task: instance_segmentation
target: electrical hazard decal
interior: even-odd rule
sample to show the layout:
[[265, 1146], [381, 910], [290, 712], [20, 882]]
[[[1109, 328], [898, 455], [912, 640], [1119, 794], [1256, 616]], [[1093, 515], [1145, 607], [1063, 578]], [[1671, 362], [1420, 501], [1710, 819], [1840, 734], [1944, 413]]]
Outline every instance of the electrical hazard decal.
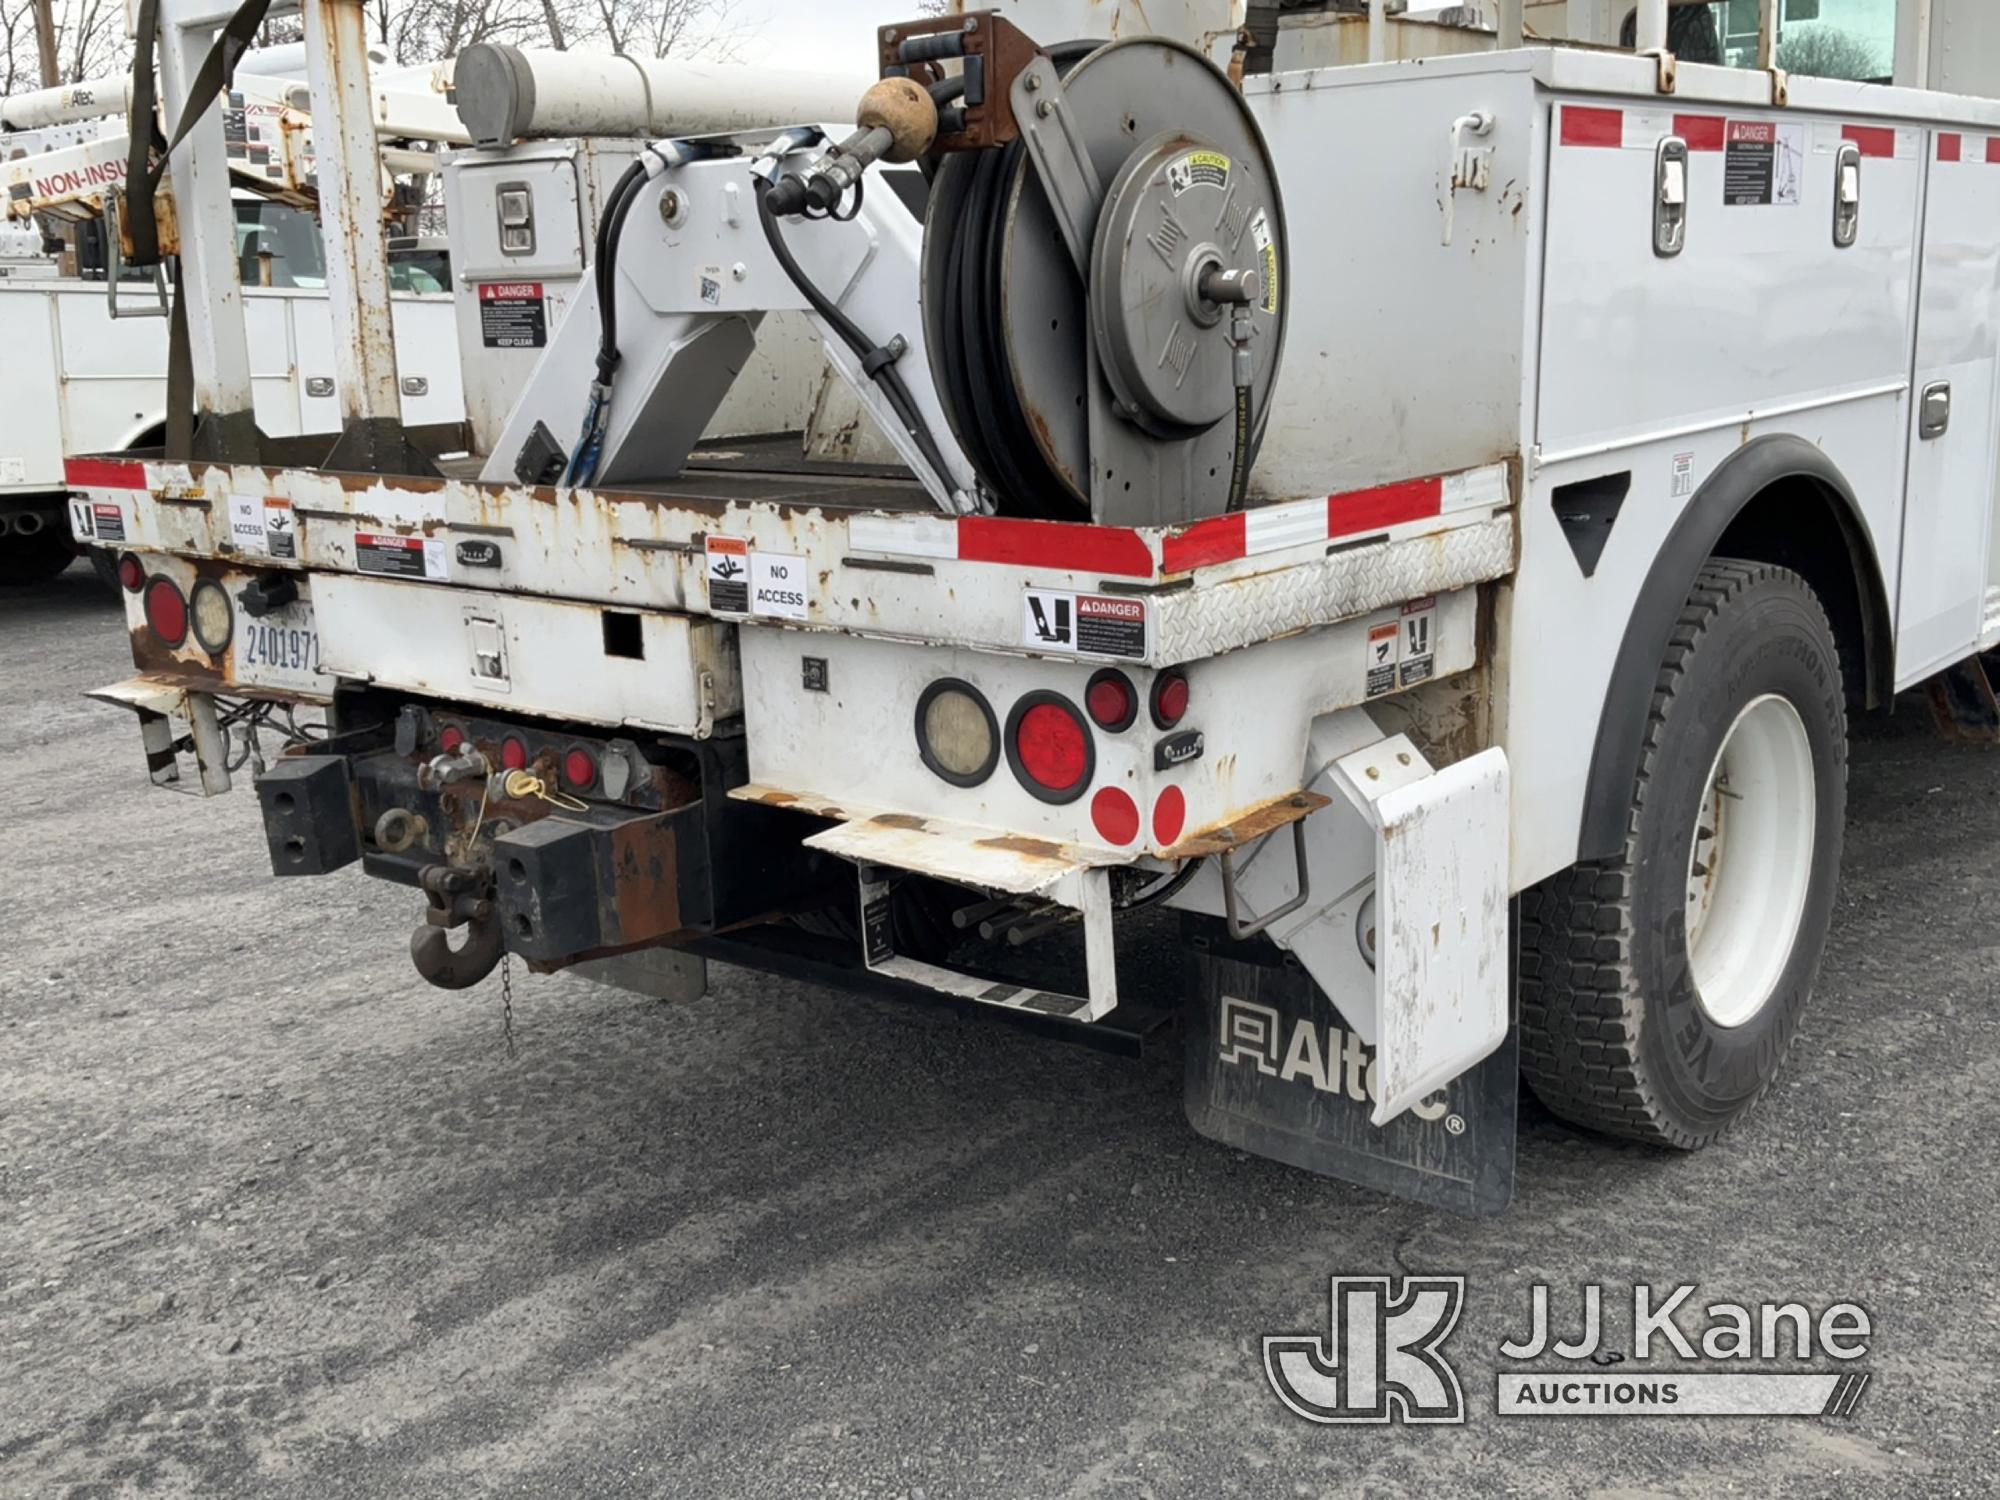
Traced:
[[1728, 120], [1725, 129], [1724, 201], [1727, 206], [1797, 205], [1801, 200], [1807, 133], [1805, 124], [1774, 121]]
[[355, 537], [355, 555], [357, 568], [360, 573], [388, 577], [445, 581], [449, 575], [448, 554], [445, 541], [430, 538], [356, 532]]
[[1146, 654], [1147, 609], [1141, 600], [1030, 588], [1025, 594], [1022, 644], [1040, 651], [1142, 659]]
[[482, 342], [486, 348], [521, 349], [546, 347], [548, 338], [548, 317], [543, 285], [539, 282], [489, 282], [480, 284], [478, 296]]
[[740, 538], [709, 536], [705, 543], [706, 576], [710, 609], [718, 613], [749, 614], [749, 544]]

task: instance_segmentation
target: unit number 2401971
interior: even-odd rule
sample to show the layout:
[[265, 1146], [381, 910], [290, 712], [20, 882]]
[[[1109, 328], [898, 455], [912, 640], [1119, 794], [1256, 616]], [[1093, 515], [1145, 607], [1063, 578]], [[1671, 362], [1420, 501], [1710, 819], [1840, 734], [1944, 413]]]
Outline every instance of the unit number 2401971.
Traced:
[[320, 643], [311, 604], [300, 602], [260, 619], [241, 619], [237, 647], [237, 669], [239, 676], [255, 681], [311, 683], [320, 675]]

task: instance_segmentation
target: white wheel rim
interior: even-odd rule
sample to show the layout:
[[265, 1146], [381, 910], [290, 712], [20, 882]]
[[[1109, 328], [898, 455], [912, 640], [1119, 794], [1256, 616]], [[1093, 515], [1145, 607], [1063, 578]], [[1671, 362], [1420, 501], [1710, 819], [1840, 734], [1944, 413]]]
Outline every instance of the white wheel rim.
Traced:
[[1815, 782], [1811, 746], [1799, 714], [1789, 701], [1773, 693], [1753, 700], [1737, 715], [1712, 765], [1696, 821], [1687, 873], [1686, 933], [1691, 970], [1699, 1004], [1716, 1025], [1733, 1029], [1753, 1019], [1770, 999], [1794, 949], [1810, 885], [1815, 834]]

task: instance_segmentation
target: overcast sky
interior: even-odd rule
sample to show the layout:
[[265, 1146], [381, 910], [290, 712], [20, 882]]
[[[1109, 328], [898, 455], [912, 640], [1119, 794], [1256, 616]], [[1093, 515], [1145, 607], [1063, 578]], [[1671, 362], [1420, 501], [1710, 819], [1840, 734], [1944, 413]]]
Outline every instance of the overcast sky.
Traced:
[[874, 72], [874, 28], [916, 14], [916, 6], [909, 0], [741, 0], [737, 15], [746, 31], [743, 59], [787, 68], [824, 68], [869, 73]]

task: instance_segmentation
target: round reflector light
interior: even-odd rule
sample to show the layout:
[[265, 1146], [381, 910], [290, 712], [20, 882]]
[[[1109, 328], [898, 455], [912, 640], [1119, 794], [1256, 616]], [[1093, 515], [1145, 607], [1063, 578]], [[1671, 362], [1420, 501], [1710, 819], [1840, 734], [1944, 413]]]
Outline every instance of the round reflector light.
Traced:
[[145, 585], [146, 577], [143, 565], [135, 554], [127, 552], [118, 559], [117, 574], [120, 584], [127, 592], [136, 593]]
[[453, 726], [444, 728], [440, 737], [441, 749], [448, 754], [455, 753], [465, 744], [465, 735], [459, 728]]
[[219, 656], [228, 648], [233, 630], [233, 607], [224, 586], [212, 579], [205, 579], [196, 583], [191, 594], [191, 622], [194, 635], [202, 647], [212, 655]]
[[178, 647], [185, 640], [188, 629], [188, 609], [186, 599], [172, 580], [164, 576], [155, 576], [146, 584], [143, 596], [143, 608], [148, 624], [158, 638], [170, 647]]
[[1175, 726], [1185, 715], [1189, 706], [1190, 692], [1186, 677], [1178, 671], [1162, 674], [1156, 681], [1153, 688], [1151, 705], [1152, 717], [1157, 727], [1167, 730]]
[[934, 681], [925, 688], [916, 705], [915, 732], [920, 756], [930, 771], [952, 784], [963, 787], [978, 786], [990, 776], [998, 760], [1000, 744], [999, 728], [987, 700], [969, 683], [950, 678]]
[[563, 761], [563, 776], [566, 783], [574, 790], [585, 790], [594, 785], [597, 779], [598, 770], [595, 758], [588, 750], [579, 747], [568, 750]]
[[1122, 672], [1108, 668], [1094, 674], [1086, 689], [1085, 704], [1092, 720], [1107, 731], [1115, 733], [1128, 728], [1137, 716], [1137, 694], [1131, 682]]
[[1121, 788], [1105, 787], [1092, 797], [1091, 808], [1092, 821], [1098, 832], [1109, 844], [1120, 846], [1128, 844], [1136, 838], [1140, 827], [1139, 809], [1131, 796]]
[[1184, 828], [1186, 812], [1184, 795], [1178, 786], [1169, 785], [1158, 795], [1153, 813], [1154, 840], [1161, 846], [1171, 846], [1178, 841]]
[[1082, 795], [1094, 768], [1094, 749], [1090, 733], [1076, 707], [1056, 693], [1043, 691], [1027, 694], [1015, 706], [1008, 725], [1007, 748], [1011, 765], [1024, 788], [1039, 799], [1053, 803], [1067, 803]]
[[525, 745], [520, 739], [510, 736], [503, 740], [501, 747], [501, 757], [503, 766], [506, 770], [513, 771], [525, 770], [528, 763], [528, 754]]

